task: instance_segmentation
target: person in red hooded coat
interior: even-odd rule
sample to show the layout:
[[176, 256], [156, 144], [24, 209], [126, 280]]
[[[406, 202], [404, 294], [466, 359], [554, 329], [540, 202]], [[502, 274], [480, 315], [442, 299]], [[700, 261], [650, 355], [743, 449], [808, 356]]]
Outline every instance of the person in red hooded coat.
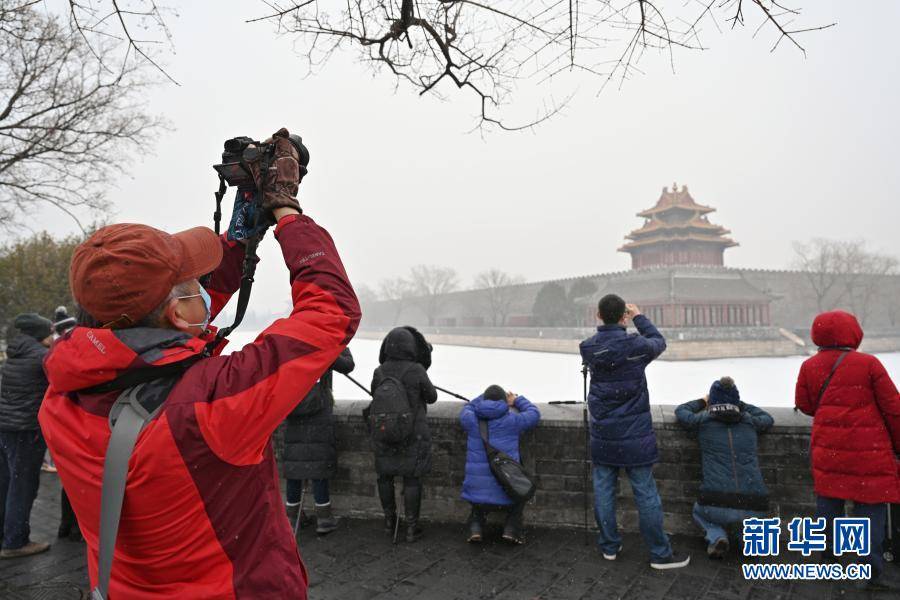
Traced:
[[[877, 580], [883, 572], [882, 548], [885, 531], [887, 503], [900, 503], [900, 462], [896, 456], [900, 451], [900, 398], [896, 387], [880, 361], [874, 356], [857, 351], [864, 334], [855, 316], [842, 310], [819, 314], [812, 324], [811, 337], [820, 350], [803, 363], [797, 380], [795, 404], [800, 411], [814, 417], [810, 453], [817, 504], [817, 515], [828, 519], [827, 532], [832, 530], [832, 519], [844, 515], [844, 501], [853, 500], [855, 516], [871, 518], [871, 553], [868, 559], [873, 568], [873, 581]], [[822, 389], [834, 367], [833, 374], [826, 388]]]

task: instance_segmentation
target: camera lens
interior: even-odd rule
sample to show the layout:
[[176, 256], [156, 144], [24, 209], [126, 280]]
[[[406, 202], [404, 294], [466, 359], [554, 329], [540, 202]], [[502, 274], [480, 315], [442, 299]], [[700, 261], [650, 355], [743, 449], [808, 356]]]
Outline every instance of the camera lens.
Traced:
[[248, 145], [249, 139], [245, 137], [237, 137], [225, 141], [224, 145], [224, 149], [228, 152], [233, 153], [239, 153]]

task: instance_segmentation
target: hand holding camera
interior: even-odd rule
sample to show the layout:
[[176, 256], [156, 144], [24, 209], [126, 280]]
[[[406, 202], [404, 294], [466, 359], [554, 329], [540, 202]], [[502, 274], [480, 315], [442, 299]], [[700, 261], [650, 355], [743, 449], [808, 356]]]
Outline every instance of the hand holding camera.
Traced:
[[[260, 205], [263, 214], [271, 223], [275, 222], [273, 211], [278, 208], [290, 208], [302, 213], [297, 197], [301, 177], [300, 153], [286, 128], [281, 128], [263, 144], [274, 146], [271, 159], [251, 162], [250, 166], [257, 189], [263, 191]], [[305, 175], [305, 165], [301, 169]]]
[[219, 190], [215, 192], [216, 210], [213, 216], [216, 234], [220, 232], [221, 203], [228, 186], [238, 187], [227, 235], [228, 239], [241, 242], [245, 247], [239, 294], [234, 322], [217, 333], [217, 339], [223, 339], [240, 324], [246, 312], [258, 260], [257, 247], [267, 228], [283, 216], [302, 213], [296, 197], [300, 181], [307, 172], [309, 152], [298, 135], [292, 135], [283, 127], [262, 143], [243, 136], [225, 140], [221, 164], [212, 165], [219, 175]]
[[639, 307], [635, 304], [630, 303], [626, 303], [626, 310], [625, 315], [628, 319], [632, 319], [637, 315], [641, 314]]
[[296, 197], [300, 181], [307, 172], [309, 152], [298, 135], [291, 135], [286, 128], [282, 128], [262, 143], [243, 136], [230, 139], [225, 142], [222, 163], [213, 167], [227, 185], [238, 187], [239, 192], [251, 192], [251, 196], [244, 195], [244, 199], [259, 207], [259, 214], [253, 216], [254, 221], [247, 224], [250, 230], [256, 230], [259, 225], [266, 227], [276, 222], [274, 211], [278, 209], [290, 209], [302, 212]]

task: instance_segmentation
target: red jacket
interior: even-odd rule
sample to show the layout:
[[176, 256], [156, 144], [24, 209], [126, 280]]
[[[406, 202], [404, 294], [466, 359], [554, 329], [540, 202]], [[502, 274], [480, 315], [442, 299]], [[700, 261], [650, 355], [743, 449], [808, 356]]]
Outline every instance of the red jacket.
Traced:
[[[900, 503], [900, 463], [896, 455], [900, 450], [900, 399], [895, 385], [879, 360], [873, 356], [856, 351], [863, 338], [862, 329], [854, 316], [840, 310], [817, 315], [811, 331], [812, 340], [821, 350], [803, 363], [797, 380], [795, 405], [803, 412], [814, 417], [811, 444], [811, 459], [816, 495], [851, 500], [872, 504], [889, 502]], [[851, 349], [835, 372], [821, 400], [817, 402], [818, 392], [842, 351], [841, 347]]]
[[[269, 326], [253, 343], [228, 356], [215, 356], [197, 361], [172, 387], [157, 417], [140, 433], [131, 461], [110, 586], [111, 600], [178, 598], [205, 599], [306, 598], [307, 578], [282, 503], [269, 436], [352, 339], [360, 318], [360, 307], [329, 234], [306, 216], [283, 217], [275, 232], [290, 272], [293, 312]], [[55, 343], [44, 365], [51, 384], [39, 414], [41, 426], [88, 546], [88, 566], [92, 586], [96, 586], [100, 502], [103, 462], [109, 436], [108, 413], [119, 392], [82, 393], [78, 391], [115, 379], [134, 369], [179, 361], [202, 352], [205, 341], [173, 330], [142, 328], [111, 330], [78, 327]], [[243, 247], [223, 241], [226, 250], [223, 262], [207, 284], [217, 313], [239, 285]]]

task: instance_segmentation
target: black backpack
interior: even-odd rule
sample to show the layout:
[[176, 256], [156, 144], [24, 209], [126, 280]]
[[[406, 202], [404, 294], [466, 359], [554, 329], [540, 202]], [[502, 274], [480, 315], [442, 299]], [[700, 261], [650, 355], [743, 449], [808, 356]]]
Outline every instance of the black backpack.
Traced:
[[408, 366], [398, 377], [386, 376], [373, 391], [373, 398], [366, 412], [370, 432], [374, 441], [390, 445], [404, 444], [413, 434], [414, 428], [415, 414], [410, 404], [408, 395], [402, 379], [409, 368]]

